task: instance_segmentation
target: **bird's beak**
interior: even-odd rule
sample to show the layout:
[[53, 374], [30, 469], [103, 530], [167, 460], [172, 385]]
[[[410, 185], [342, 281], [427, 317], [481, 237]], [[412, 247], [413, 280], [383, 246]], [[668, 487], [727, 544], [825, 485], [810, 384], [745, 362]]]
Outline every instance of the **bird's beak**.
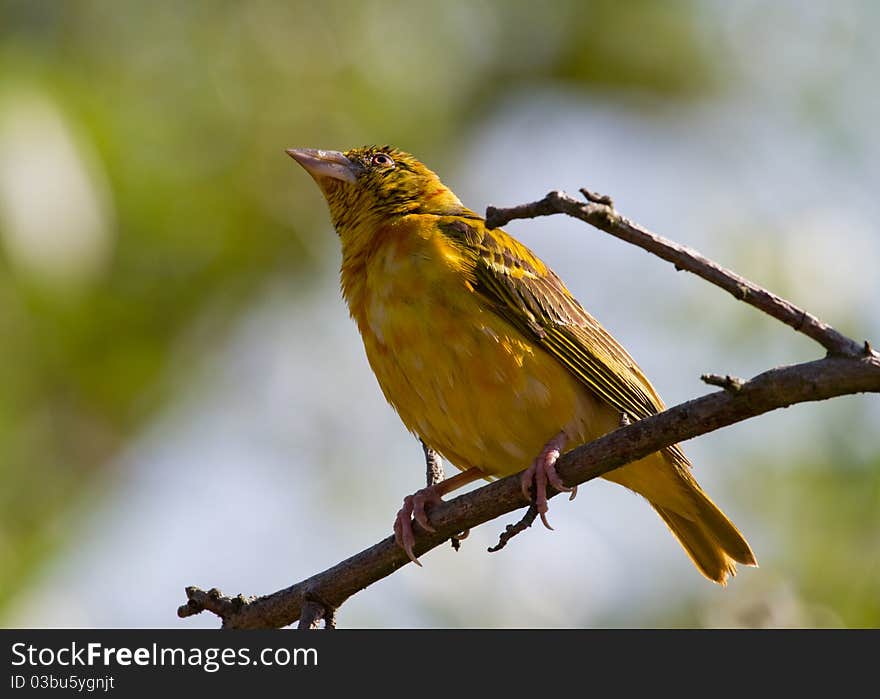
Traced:
[[350, 183], [356, 183], [356, 178], [355, 164], [341, 152], [313, 149], [299, 149], [291, 148], [284, 151], [295, 160], [315, 179], [324, 178], [330, 178]]

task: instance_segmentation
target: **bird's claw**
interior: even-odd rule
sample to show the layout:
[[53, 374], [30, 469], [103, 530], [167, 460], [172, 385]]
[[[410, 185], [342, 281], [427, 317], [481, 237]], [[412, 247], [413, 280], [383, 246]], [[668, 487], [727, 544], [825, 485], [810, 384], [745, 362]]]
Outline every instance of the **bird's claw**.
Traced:
[[429, 532], [435, 532], [428, 519], [426, 507], [431, 504], [438, 504], [442, 502], [442, 498], [436, 486], [429, 486], [405, 497], [402, 507], [397, 514], [394, 525], [395, 541], [404, 551], [412, 562], [421, 567], [421, 565], [413, 551], [415, 538], [412, 524], [413, 520], [418, 523], [420, 527]]
[[546, 444], [540, 453], [524, 472], [521, 478], [521, 488], [524, 495], [527, 499], [532, 500], [531, 488], [534, 483], [534, 502], [542, 522], [547, 529], [553, 530], [546, 516], [548, 511], [547, 488], [548, 483], [557, 491], [571, 493], [569, 500], [573, 500], [577, 493], [577, 486], [569, 487], [564, 485], [555, 468], [555, 464], [559, 457], [561, 450], [566, 445], [567, 437], [565, 432], [561, 432]]

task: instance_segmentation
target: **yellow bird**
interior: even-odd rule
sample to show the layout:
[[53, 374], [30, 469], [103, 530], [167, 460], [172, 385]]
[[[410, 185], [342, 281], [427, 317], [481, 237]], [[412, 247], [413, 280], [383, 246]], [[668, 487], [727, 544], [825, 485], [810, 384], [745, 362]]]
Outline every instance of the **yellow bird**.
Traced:
[[[520, 471], [526, 497], [534, 486], [535, 502], [546, 526], [548, 481], [557, 490], [568, 491], [553, 468], [559, 454], [617, 428], [623, 419], [638, 420], [664, 410], [664, 403], [631, 356], [574, 298], [558, 276], [527, 248], [500, 229], [491, 229], [415, 157], [389, 146], [336, 151], [291, 148], [286, 152], [304, 167], [321, 188], [342, 246], [341, 288], [362, 337], [368, 359], [383, 392], [408, 429], [463, 472], [406, 498], [395, 522], [395, 536], [414, 563], [412, 518], [430, 531], [425, 509], [450, 491], [476, 479], [505, 476]], [[676, 445], [605, 474], [605, 478], [637, 492], [649, 501], [705, 577], [722, 584], [735, 572], [735, 562], [756, 566], [755, 557], [742, 535], [699, 486], [680, 447]]]

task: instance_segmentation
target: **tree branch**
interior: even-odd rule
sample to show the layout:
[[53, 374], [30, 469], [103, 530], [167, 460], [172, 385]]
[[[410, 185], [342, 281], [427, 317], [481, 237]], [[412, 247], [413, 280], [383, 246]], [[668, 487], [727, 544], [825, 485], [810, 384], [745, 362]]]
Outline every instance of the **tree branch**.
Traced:
[[[619, 429], [561, 456], [556, 469], [567, 487], [578, 485], [666, 447], [773, 410], [798, 403], [864, 392], [880, 393], [880, 357], [866, 342], [861, 346], [803, 310], [687, 248], [664, 239], [620, 216], [611, 206], [610, 198], [583, 190], [590, 203], [584, 204], [556, 191], [538, 202], [508, 209], [487, 209], [487, 221], [494, 227], [510, 220], [562, 212], [576, 217], [689, 270], [819, 342], [830, 353], [825, 359], [773, 369], [746, 381], [729, 376], [705, 375], [703, 381], [725, 389], [678, 405], [653, 416], [631, 423], [622, 417]], [[224, 628], [279, 628], [300, 620], [300, 628], [314, 628], [323, 616], [326, 628], [335, 625], [334, 611], [351, 596], [410, 562], [391, 536], [325, 571], [275, 593], [260, 597], [227, 597], [214, 588], [207, 592], [195, 587], [186, 588], [187, 602], [177, 610], [181, 618], [208, 611], [220, 616]], [[519, 473], [494, 482], [430, 509], [429, 519], [436, 532], [429, 533], [414, 525], [416, 534], [415, 553], [420, 556], [463, 531], [528, 505], [521, 490]], [[558, 495], [550, 488], [548, 497]]]
[[487, 225], [493, 228], [501, 226], [515, 219], [530, 218], [561, 213], [577, 218], [618, 238], [642, 248], [674, 264], [677, 269], [689, 271], [732, 294], [736, 298], [759, 309], [811, 338], [826, 348], [829, 354], [854, 357], [873, 354], [868, 343], [860, 344], [840, 333], [804, 310], [705, 257], [696, 251], [668, 240], [627, 219], [609, 205], [610, 199], [583, 189], [581, 191], [589, 201], [584, 203], [560, 191], [551, 191], [542, 200], [509, 208], [488, 207], [486, 214]]
[[[590, 443], [564, 454], [557, 464], [557, 470], [566, 486], [578, 485], [668, 446], [779, 408], [799, 403], [864, 392], [880, 393], [880, 359], [873, 357], [851, 358], [830, 357], [810, 362], [771, 370], [743, 383], [736, 393], [720, 391], [683, 403], [654, 416], [620, 428]], [[226, 597], [213, 590], [207, 593], [197, 588], [187, 588], [188, 603], [177, 611], [182, 618], [207, 609], [223, 619], [223, 628], [277, 628], [291, 624], [301, 616], [306, 589], [319, 591], [322, 598], [337, 608], [352, 595], [410, 562], [391, 536], [327, 570], [281, 591], [258, 598]], [[437, 533], [426, 533], [416, 526], [415, 554], [420, 556], [458, 533], [528, 505], [521, 491], [519, 475], [515, 474], [458, 497], [430, 510], [430, 520]]]

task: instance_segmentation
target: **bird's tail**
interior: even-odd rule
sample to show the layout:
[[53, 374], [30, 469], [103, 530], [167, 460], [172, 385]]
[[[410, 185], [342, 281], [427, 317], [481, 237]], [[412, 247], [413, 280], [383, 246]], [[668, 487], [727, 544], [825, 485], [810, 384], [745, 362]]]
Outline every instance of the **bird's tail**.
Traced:
[[695, 500], [699, 499], [699, 517], [693, 520], [673, 511], [655, 505], [655, 509], [681, 544], [697, 568], [709, 579], [725, 586], [728, 577], [736, 574], [736, 562], [754, 566], [758, 565], [754, 555], [745, 539], [733, 524], [697, 485], [694, 495]]
[[[629, 487], [647, 498], [681, 544], [699, 571], [709, 579], [724, 586], [729, 576], [735, 575], [737, 562], [747, 565], [758, 566], [755, 557], [748, 543], [735, 526], [713, 502], [685, 468], [673, 466], [663, 457], [663, 468], [658, 468], [659, 454], [609, 473], [605, 477]], [[645, 478], [649, 468], [651, 473], [651, 478]]]

